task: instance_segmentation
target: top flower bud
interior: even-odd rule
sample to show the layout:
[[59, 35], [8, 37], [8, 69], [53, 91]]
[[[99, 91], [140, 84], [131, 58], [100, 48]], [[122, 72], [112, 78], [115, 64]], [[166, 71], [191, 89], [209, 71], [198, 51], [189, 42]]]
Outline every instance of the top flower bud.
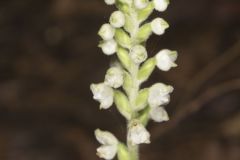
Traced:
[[107, 5], [111, 5], [115, 4], [115, 0], [104, 0]]
[[103, 24], [100, 29], [98, 33], [100, 37], [104, 40], [111, 40], [114, 36], [115, 32], [115, 28], [113, 28], [110, 24], [106, 23], [107, 24]]
[[153, 0], [154, 6], [157, 11], [162, 12], [166, 10], [169, 4], [169, 0]]
[[116, 28], [120, 28], [124, 26], [125, 22], [125, 17], [123, 12], [119, 11], [115, 11], [111, 14], [110, 19], [111, 20], [109, 20], [111, 25]]
[[149, 0], [134, 0], [134, 4], [137, 9], [142, 9], [146, 8], [147, 4], [148, 6]]

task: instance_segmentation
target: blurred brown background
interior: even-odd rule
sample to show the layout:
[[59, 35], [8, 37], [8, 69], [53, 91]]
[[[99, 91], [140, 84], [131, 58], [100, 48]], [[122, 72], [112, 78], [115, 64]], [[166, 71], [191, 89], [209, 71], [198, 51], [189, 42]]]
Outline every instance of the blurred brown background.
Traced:
[[[0, 160], [97, 160], [95, 150], [98, 145], [93, 135], [94, 128], [108, 129], [124, 141], [125, 129], [124, 120], [113, 107], [107, 111], [99, 111], [97, 102], [93, 101], [89, 88], [90, 83], [102, 81], [111, 58], [103, 55], [97, 46], [99, 38], [96, 33], [101, 25], [106, 22], [114, 7], [105, 5], [102, 0], [0, 0]], [[240, 0], [173, 0], [166, 13], [155, 13], [153, 17], [159, 15], [165, 18], [171, 25], [166, 34], [160, 37], [152, 36], [148, 44], [148, 49], [150, 56], [164, 48], [175, 49], [179, 51], [178, 68], [174, 69], [167, 73], [156, 70], [147, 85], [160, 81], [175, 86], [175, 91], [172, 96], [172, 100], [167, 109], [171, 117], [171, 121], [160, 124], [151, 122], [148, 128], [152, 134], [152, 144], [141, 146], [141, 156], [143, 160], [240, 160]]]

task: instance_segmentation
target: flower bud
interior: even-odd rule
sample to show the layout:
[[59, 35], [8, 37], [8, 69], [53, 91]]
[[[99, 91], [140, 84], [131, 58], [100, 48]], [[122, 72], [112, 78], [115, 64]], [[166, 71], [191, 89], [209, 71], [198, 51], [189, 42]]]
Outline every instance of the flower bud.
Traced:
[[100, 109], [106, 109], [110, 108], [113, 103], [113, 94], [114, 96], [113, 90], [112, 88], [108, 86], [103, 83], [99, 83], [101, 84], [91, 84], [90, 88], [93, 94], [93, 98], [99, 102], [100, 102]]
[[116, 52], [117, 48], [117, 44], [115, 40], [111, 39], [112, 40], [105, 41], [101, 44], [98, 46], [101, 47], [104, 54], [108, 55], [112, 55]]
[[169, 0], [153, 0], [154, 5], [156, 10], [160, 12], [162, 12], [166, 10], [169, 4]]
[[[126, 14], [129, 14], [131, 9], [131, 6], [125, 3], [121, 2], [122, 3], [116, 3], [116, 7], [121, 11]], [[121, 1], [119, 0], [118, 0], [119, 2]]]
[[169, 94], [173, 92], [173, 87], [168, 85], [166, 85], [162, 83], [158, 83], [154, 84], [154, 85], [150, 87], [149, 91], [148, 102], [151, 108], [152, 107], [157, 107], [164, 104], [168, 103], [170, 101], [170, 97]]
[[132, 112], [130, 104], [128, 99], [125, 94], [120, 91], [116, 90], [114, 94], [114, 101], [118, 110], [122, 116], [123, 115], [127, 120], [130, 120], [132, 115]]
[[129, 35], [122, 29], [116, 29], [115, 36], [115, 38], [118, 44], [125, 48], [130, 48], [132, 41], [131, 43], [131, 39]]
[[103, 145], [98, 148], [97, 149], [97, 155], [101, 158], [108, 160], [110, 160], [114, 158], [116, 156], [117, 152], [117, 145]]
[[147, 88], [140, 90], [137, 97], [135, 102], [136, 108], [134, 108], [134, 110], [139, 111], [143, 109], [147, 106], [148, 102], [148, 96], [149, 92], [148, 88]]
[[145, 47], [141, 45], [136, 45], [132, 47], [130, 51], [130, 56], [133, 61], [135, 64], [139, 64], [145, 61], [146, 60], [148, 55], [147, 56], [147, 51]]
[[131, 90], [134, 84], [133, 85], [133, 80], [129, 73], [126, 71], [124, 73], [124, 79], [123, 88], [125, 92], [126, 92], [128, 96], [131, 94]]
[[122, 86], [123, 82], [123, 72], [121, 68], [117, 67], [112, 67], [109, 69], [108, 70], [105, 77], [105, 84], [106, 84], [114, 88], [120, 88], [118, 87]]
[[113, 27], [118, 28], [123, 27], [125, 23], [125, 17], [123, 13], [124, 12], [119, 11], [115, 11], [111, 14], [110, 19], [110, 23]]
[[148, 79], [155, 68], [156, 64], [156, 59], [154, 58], [150, 58], [145, 62], [144, 63], [141, 67], [138, 73], [138, 80], [140, 80], [142, 82], [146, 81]]
[[168, 71], [173, 67], [177, 67], [177, 64], [175, 62], [177, 58], [177, 52], [175, 51], [171, 51], [167, 49], [164, 49], [157, 53], [156, 58], [158, 68], [163, 71]]
[[118, 46], [117, 53], [118, 58], [123, 66], [124, 67], [128, 70], [130, 69], [132, 64], [131, 59], [127, 50], [123, 48], [119, 47]]
[[148, 143], [146, 144], [150, 143], [150, 135], [149, 133], [143, 125], [144, 124], [141, 124], [138, 120], [134, 120], [130, 123], [127, 136], [129, 142], [133, 145], [137, 145], [143, 143]]
[[138, 24], [134, 21], [133, 21], [131, 16], [128, 14], [126, 14], [125, 17], [125, 22], [124, 29], [129, 33], [133, 33]]
[[138, 10], [138, 17], [139, 23], [140, 23], [146, 20], [150, 15], [153, 11], [154, 10], [154, 6], [153, 2], [152, 2], [148, 3], [148, 4], [144, 9]]
[[149, 0], [134, 0], [134, 4], [137, 9], [142, 9], [146, 8], [149, 2]]
[[104, 0], [107, 5], [111, 5], [115, 4], [115, 0]]
[[103, 24], [100, 29], [98, 33], [101, 37], [103, 40], [109, 40], [113, 39], [115, 32], [115, 28], [113, 28], [110, 24], [106, 23], [108, 24]]
[[140, 43], [144, 42], [149, 38], [152, 33], [152, 31], [151, 24], [149, 23], [147, 23], [143, 25], [139, 30], [136, 37], [137, 42]]
[[165, 31], [169, 26], [169, 25], [164, 19], [160, 18], [155, 18], [151, 23], [151, 28], [154, 34], [155, 33], [157, 35], [161, 35], [165, 33]]
[[149, 121], [149, 115], [150, 117], [149, 113], [151, 108], [149, 106], [147, 107], [142, 111], [140, 113], [138, 117], [138, 119], [145, 127]]
[[151, 107], [150, 111], [149, 115], [150, 114], [151, 119], [155, 121], [155, 122], [159, 122], [168, 121], [169, 119], [169, 117], [166, 111], [163, 107], [159, 106], [161, 107]]

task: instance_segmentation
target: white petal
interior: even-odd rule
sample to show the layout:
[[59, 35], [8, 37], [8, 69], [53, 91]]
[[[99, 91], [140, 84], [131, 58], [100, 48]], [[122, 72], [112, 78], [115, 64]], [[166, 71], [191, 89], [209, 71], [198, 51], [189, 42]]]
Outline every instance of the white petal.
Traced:
[[117, 145], [118, 143], [118, 141], [116, 137], [111, 133], [107, 131], [103, 131], [99, 129], [96, 129], [95, 132], [95, 136], [99, 143], [103, 144], [104, 145]]
[[90, 87], [91, 90], [93, 94], [93, 98], [101, 103], [100, 108], [107, 109], [113, 104], [113, 90], [112, 88], [108, 86], [103, 83], [99, 83], [101, 84], [92, 84]]
[[113, 99], [112, 96], [108, 96], [110, 97], [104, 98], [105, 99], [101, 100], [100, 105], [100, 109], [107, 109], [111, 107], [113, 103]]
[[110, 160], [114, 158], [117, 152], [117, 145], [102, 145], [104, 146], [99, 146], [101, 147], [97, 148], [97, 155], [101, 158], [108, 160]]
[[172, 67], [176, 67], [177, 65], [176, 66], [175, 61], [177, 58], [177, 53], [176, 51], [172, 51], [165, 49], [157, 53], [156, 58], [158, 68], [163, 71], [169, 71]]
[[119, 28], [124, 26], [125, 22], [125, 18], [124, 14], [120, 11], [115, 11], [111, 14], [110, 19], [111, 20], [109, 20], [111, 25], [116, 28]]
[[171, 86], [166, 85], [162, 83], [158, 83], [154, 84], [154, 85], [150, 87], [149, 92], [148, 102], [150, 106], [151, 107], [155, 107], [168, 103], [170, 101], [170, 97], [169, 94], [173, 91], [173, 87]]
[[104, 0], [107, 5], [113, 5], [115, 2], [115, 0]]
[[112, 39], [112, 40], [105, 41], [104, 43], [99, 46], [101, 47], [104, 54], [108, 55], [112, 55], [116, 52], [117, 48], [117, 44], [115, 40]]
[[109, 69], [108, 70], [105, 76], [105, 83], [110, 86], [114, 88], [120, 88], [118, 87], [122, 86], [124, 80], [123, 79], [123, 72], [121, 68], [116, 67], [112, 67]]
[[154, 6], [157, 11], [162, 12], [166, 10], [169, 4], [169, 0], [153, 0]]
[[166, 29], [170, 26], [169, 25], [164, 19], [160, 18], [156, 18], [151, 22], [151, 26], [153, 33], [154, 33], [158, 35], [160, 35], [164, 34]]
[[127, 138], [128, 136], [128, 139], [132, 145], [135, 145], [143, 143], [150, 143], [150, 135], [148, 131], [146, 129], [141, 123], [137, 121], [133, 121], [130, 125], [129, 128]]
[[152, 119], [156, 122], [161, 122], [170, 120], [169, 119], [169, 117], [166, 111], [163, 107], [151, 107], [150, 111], [150, 115], [151, 119]]
[[107, 24], [103, 24], [100, 29], [98, 33], [101, 37], [103, 40], [109, 40], [113, 39], [115, 32], [115, 28], [113, 28], [110, 24], [106, 23]]
[[131, 59], [135, 62], [133, 63], [139, 64], [145, 61], [147, 58], [148, 57], [146, 48], [144, 46], [140, 45], [137, 45], [133, 47], [130, 51], [130, 54], [129, 52]]
[[149, 0], [134, 0], [134, 4], [137, 9], [142, 9], [146, 8], [147, 4], [148, 6]]

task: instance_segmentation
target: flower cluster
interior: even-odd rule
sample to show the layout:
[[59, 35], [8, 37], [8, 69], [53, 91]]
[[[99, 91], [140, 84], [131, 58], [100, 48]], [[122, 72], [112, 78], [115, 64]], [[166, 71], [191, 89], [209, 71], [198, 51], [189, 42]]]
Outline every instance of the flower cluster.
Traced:
[[[158, 17], [148, 22], [147, 19], [155, 9], [157, 11], [162, 12], [166, 10], [169, 4], [169, 0], [104, 0], [107, 5], [115, 5], [118, 10], [114, 11], [109, 18], [109, 22], [102, 25], [99, 30], [98, 34], [101, 38], [99, 46], [104, 54], [108, 56], [113, 55], [117, 56], [120, 65], [113, 66], [108, 69], [105, 76], [104, 82], [96, 84], [91, 84], [90, 88], [93, 94], [93, 98], [100, 103], [100, 109], [109, 109], [114, 103], [120, 114], [126, 118], [128, 122], [127, 141], [128, 145], [127, 146], [119, 142], [114, 135], [109, 132], [98, 129], [94, 132], [97, 139], [102, 145], [97, 150], [97, 154], [100, 158], [109, 159], [113, 159], [117, 154], [119, 160], [130, 159], [137, 159], [137, 157], [133, 158], [136, 153], [132, 153], [135, 146], [144, 143], [150, 143], [150, 134], [146, 128], [147, 122], [151, 119], [156, 122], [168, 121], [169, 118], [164, 106], [170, 102], [170, 95], [173, 91], [173, 87], [162, 83], [157, 83], [147, 88], [140, 89], [142, 84], [148, 79], [156, 67], [163, 71], [168, 71], [172, 68], [178, 66], [175, 62], [177, 58], [177, 52], [166, 49], [161, 50], [153, 57], [148, 57], [146, 46], [146, 42], [152, 34], [160, 35], [164, 34], [169, 25], [164, 19]], [[124, 90], [118, 89], [122, 87]]]

